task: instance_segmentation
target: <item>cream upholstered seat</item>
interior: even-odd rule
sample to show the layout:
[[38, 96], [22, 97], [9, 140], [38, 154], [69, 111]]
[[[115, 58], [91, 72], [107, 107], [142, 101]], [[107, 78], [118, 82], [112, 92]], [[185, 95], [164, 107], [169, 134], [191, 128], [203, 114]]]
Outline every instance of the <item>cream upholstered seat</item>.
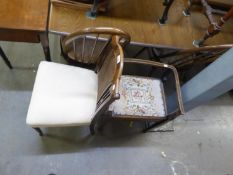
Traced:
[[91, 121], [94, 116], [95, 111], [97, 102], [98, 82], [97, 74], [93, 71], [87, 69], [65, 65], [61, 64], [42, 61], [39, 66], [34, 86], [30, 104], [28, 111], [27, 120], [26, 119], [27, 124], [33, 127], [39, 127], [43, 126], [48, 127], [59, 126], [86, 125], [90, 125]]

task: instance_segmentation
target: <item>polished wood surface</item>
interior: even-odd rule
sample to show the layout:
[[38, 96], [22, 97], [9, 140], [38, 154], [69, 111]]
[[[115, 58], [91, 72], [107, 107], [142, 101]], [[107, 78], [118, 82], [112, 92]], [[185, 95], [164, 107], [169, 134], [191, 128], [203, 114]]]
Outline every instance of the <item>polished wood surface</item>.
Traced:
[[48, 23], [49, 5], [49, 0], [1, 0], [0, 7], [0, 40], [5, 41], [26, 42], [33, 43], [37, 43], [41, 42], [44, 52], [46, 60], [50, 61], [50, 56], [48, 36]]
[[[157, 21], [160, 18], [163, 11], [162, 0], [122, 0], [111, 0], [109, 3], [109, 9], [107, 13], [101, 14], [94, 20], [86, 17], [86, 11], [77, 10], [62, 6], [63, 7], [51, 4], [49, 29], [51, 32], [67, 34], [83, 28], [96, 26], [97, 27], [114, 27], [119, 28], [127, 32], [131, 35], [131, 41], [156, 45], [167, 47], [188, 48], [193, 48], [192, 42], [194, 39], [201, 38], [209, 24], [205, 16], [204, 15], [194, 11], [190, 17], [183, 17], [182, 10], [184, 9], [185, 5], [183, 0], [176, 0], [170, 10], [169, 15], [169, 19], [166, 25], [160, 26]], [[223, 28], [222, 33], [213, 38], [211, 38], [205, 43], [208, 45], [229, 44], [233, 43], [233, 21], [231, 18], [228, 23]]]
[[46, 30], [49, 0], [1, 0], [0, 11], [0, 28], [9, 29], [25, 30], [44, 31]]

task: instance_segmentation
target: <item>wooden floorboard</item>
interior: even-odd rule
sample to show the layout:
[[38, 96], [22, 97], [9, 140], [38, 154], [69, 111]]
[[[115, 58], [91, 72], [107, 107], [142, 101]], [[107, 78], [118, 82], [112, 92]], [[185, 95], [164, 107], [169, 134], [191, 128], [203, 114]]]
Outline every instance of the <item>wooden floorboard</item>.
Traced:
[[[133, 41], [135, 42], [151, 44], [168, 47], [187, 48], [193, 48], [192, 40], [201, 38], [204, 34], [208, 26], [208, 22], [204, 15], [197, 11], [192, 10], [192, 15], [189, 17], [183, 17], [182, 11], [184, 8], [184, 4], [183, 0], [176, 0], [169, 13], [169, 19], [166, 25], [160, 26], [157, 22], [163, 11], [162, 0], [110, 0], [108, 12], [103, 14], [99, 14], [95, 20], [86, 17], [86, 11], [57, 5], [53, 4], [51, 7], [49, 30], [53, 32], [64, 33], [70, 33], [83, 28], [95, 26], [108, 27], [116, 27], [127, 31], [131, 36]], [[233, 44], [233, 18], [223, 27], [222, 33], [210, 39], [206, 43], [207, 45], [224, 44]]]

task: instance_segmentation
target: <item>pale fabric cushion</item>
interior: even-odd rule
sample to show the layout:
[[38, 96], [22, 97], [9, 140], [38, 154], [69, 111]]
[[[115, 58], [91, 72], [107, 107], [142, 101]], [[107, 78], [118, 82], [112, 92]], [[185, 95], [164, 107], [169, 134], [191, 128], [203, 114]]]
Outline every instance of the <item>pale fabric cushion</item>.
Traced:
[[126, 76], [122, 76], [120, 82], [119, 90], [120, 92], [120, 99], [115, 101], [115, 102], [110, 105], [109, 110], [113, 112], [116, 115], [124, 115], [145, 116], [164, 117], [166, 114], [166, 109], [164, 99], [163, 85], [161, 81], [162, 80], [149, 78], [142, 77]]
[[49, 127], [56, 126], [89, 125], [92, 119], [95, 112], [97, 100], [97, 96], [98, 82], [97, 75], [93, 71], [77, 67], [70, 66], [56, 63], [48, 62], [44, 61], [40, 63], [37, 74], [33, 90], [30, 104], [27, 117], [26, 123], [33, 127], [38, 127], [45, 126]]

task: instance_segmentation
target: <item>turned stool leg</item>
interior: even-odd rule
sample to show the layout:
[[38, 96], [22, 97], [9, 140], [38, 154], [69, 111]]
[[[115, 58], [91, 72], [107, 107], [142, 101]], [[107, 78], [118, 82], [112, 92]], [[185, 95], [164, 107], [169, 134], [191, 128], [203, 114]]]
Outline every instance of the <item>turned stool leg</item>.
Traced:
[[222, 27], [226, 21], [230, 19], [233, 15], [233, 7], [216, 23], [212, 23], [208, 28], [206, 33], [202, 39], [198, 40], [194, 40], [193, 43], [194, 46], [199, 47], [203, 45], [206, 40], [210, 37], [212, 37], [220, 32]]
[[163, 13], [162, 17], [158, 20], [159, 24], [162, 25], [166, 23], [168, 17], [168, 13], [170, 8], [174, 1], [175, 0], [165, 0], [163, 4], [165, 6], [166, 6]]

